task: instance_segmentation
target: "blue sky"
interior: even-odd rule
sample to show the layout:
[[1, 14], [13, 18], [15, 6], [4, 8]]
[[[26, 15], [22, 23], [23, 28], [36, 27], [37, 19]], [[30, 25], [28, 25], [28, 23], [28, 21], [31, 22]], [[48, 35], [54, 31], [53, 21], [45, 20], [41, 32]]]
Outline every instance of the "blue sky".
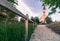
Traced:
[[34, 12], [39, 13], [41, 11], [42, 5], [41, 7], [42, 3], [38, 0], [25, 0], [27, 1], [23, 1], [30, 7], [31, 7], [31, 8]]
[[[40, 0], [19, 0], [18, 2], [19, 2], [19, 8], [18, 9], [20, 8], [20, 11], [22, 11], [24, 14], [29, 13], [30, 18], [31, 16], [38, 16], [40, 18], [42, 16], [42, 8], [44, 7], [42, 6], [42, 2], [40, 2]], [[54, 14], [49, 17], [52, 17], [52, 20], [55, 21], [55, 20], [60, 21], [60, 14], [58, 13], [59, 9], [58, 8], [56, 14]], [[46, 15], [48, 15], [49, 12], [50, 12], [50, 9], [48, 9], [48, 6], [46, 6]], [[21, 5], [22, 5], [22, 8]], [[24, 10], [23, 10], [24, 9]], [[24, 12], [23, 11], [24, 11]]]

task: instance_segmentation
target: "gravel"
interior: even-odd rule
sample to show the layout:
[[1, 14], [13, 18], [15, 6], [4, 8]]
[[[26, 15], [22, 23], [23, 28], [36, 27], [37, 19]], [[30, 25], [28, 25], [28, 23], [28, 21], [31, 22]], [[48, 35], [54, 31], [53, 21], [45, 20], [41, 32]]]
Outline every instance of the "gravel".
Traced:
[[60, 41], [60, 35], [57, 34], [47, 27], [45, 26], [47, 25], [38, 25], [35, 30], [31, 37], [30, 41]]

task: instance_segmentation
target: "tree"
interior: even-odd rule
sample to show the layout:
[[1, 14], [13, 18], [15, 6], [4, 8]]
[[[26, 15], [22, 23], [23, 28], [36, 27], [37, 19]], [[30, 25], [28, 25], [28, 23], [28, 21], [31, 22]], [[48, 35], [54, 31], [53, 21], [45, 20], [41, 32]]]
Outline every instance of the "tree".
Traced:
[[48, 7], [51, 8], [51, 12], [49, 12], [49, 16], [50, 15], [56, 12], [56, 9], [59, 8], [60, 10], [60, 0], [40, 0], [44, 3], [43, 4], [50, 6]]
[[9, 1], [11, 3], [15, 3], [14, 0], [6, 0]]
[[13, 0], [6, 0], [11, 3], [18, 4], [17, 1]]
[[53, 22], [52, 21], [52, 19], [51, 18], [47, 16], [46, 18], [46, 22], [49, 23]]
[[32, 16], [31, 19], [32, 21], [36, 21], [35, 20]]
[[38, 25], [39, 21], [39, 18], [37, 17], [31, 17], [31, 20], [37, 23]]
[[39, 23], [39, 19], [40, 18], [36, 17], [35, 18], [36, 23]]

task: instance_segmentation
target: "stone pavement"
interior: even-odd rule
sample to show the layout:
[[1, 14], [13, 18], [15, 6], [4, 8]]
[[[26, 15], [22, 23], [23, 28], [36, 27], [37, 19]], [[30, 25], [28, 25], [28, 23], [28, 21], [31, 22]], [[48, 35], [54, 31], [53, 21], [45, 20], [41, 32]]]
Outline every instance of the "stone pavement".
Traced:
[[47, 27], [45, 26], [47, 25], [38, 25], [35, 30], [31, 37], [30, 41], [60, 41], [60, 35], [57, 34]]

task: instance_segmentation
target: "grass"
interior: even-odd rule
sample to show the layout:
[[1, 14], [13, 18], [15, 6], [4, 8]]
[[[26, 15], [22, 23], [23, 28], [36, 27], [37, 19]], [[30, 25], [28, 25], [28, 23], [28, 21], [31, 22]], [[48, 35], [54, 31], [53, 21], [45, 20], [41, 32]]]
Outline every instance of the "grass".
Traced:
[[60, 22], [54, 22], [56, 23], [52, 23], [47, 25], [49, 27], [47, 28], [53, 29], [51, 30], [58, 34], [60, 35]]
[[[25, 24], [23, 23], [9, 23], [3, 24], [5, 23], [0, 23], [0, 41], [24, 41], [25, 29]], [[34, 28], [32, 24], [30, 23], [29, 22], [28, 34], [29, 32], [28, 37], [29, 40], [34, 30]]]

